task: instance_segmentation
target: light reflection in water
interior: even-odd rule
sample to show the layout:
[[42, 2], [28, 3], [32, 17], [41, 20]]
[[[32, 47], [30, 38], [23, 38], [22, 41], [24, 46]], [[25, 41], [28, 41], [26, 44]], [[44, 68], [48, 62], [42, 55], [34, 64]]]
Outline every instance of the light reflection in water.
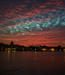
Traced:
[[[0, 66], [3, 65], [1, 73], [2, 73], [2, 75], [8, 74], [6, 75], [13, 75], [11, 74], [15, 75], [13, 74], [18, 75], [63, 75], [63, 72], [65, 75], [65, 70], [64, 72], [65, 68], [65, 54], [62, 52], [9, 52], [8, 50], [8, 53], [0, 53], [0, 60], [1, 60], [0, 63], [2, 62], [2, 64], [0, 64]], [[0, 68], [1, 70], [1, 66]], [[1, 59], [2, 58], [2, 60]]]
[[11, 60], [12, 61], [15, 57], [15, 52], [17, 51], [14, 51], [8, 50], [7, 54], [8, 52], [8, 60], [10, 61]]

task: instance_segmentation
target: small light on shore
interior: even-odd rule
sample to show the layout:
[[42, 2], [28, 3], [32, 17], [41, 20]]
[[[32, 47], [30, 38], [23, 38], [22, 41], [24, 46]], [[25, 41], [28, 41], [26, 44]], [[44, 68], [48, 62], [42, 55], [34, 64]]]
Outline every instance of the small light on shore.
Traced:
[[65, 49], [62, 50], [65, 52]]
[[44, 48], [43, 47], [42, 51], [46, 51], [48, 49]]
[[51, 48], [51, 51], [54, 52], [56, 50], [53, 48]]

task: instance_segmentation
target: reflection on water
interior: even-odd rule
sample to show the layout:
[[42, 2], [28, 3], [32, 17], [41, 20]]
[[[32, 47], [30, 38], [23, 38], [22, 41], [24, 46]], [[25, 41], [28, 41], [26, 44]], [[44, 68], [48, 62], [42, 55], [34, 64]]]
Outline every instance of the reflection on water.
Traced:
[[13, 61], [15, 57], [15, 51], [10, 52], [12, 51], [8, 51], [7, 56], [8, 54], [8, 61]]
[[65, 54], [62, 52], [0, 52], [0, 75], [65, 75]]

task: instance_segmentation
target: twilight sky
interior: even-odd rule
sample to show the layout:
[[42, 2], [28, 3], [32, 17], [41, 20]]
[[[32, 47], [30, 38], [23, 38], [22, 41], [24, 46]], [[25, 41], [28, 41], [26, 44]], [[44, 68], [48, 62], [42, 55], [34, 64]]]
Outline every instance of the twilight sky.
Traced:
[[55, 46], [60, 45], [65, 46], [65, 1], [63, 0], [0, 0], [0, 42], [2, 42], [8, 44], [12, 41], [14, 41], [15, 44], [26, 45], [24, 46], [36, 45], [40, 45]]

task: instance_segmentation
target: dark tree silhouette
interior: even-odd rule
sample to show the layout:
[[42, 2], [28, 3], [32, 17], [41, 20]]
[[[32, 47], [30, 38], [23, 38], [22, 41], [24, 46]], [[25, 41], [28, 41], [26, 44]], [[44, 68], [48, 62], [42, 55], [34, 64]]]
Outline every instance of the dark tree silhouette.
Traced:
[[11, 41], [10, 46], [12, 49], [14, 45], [13, 41]]

